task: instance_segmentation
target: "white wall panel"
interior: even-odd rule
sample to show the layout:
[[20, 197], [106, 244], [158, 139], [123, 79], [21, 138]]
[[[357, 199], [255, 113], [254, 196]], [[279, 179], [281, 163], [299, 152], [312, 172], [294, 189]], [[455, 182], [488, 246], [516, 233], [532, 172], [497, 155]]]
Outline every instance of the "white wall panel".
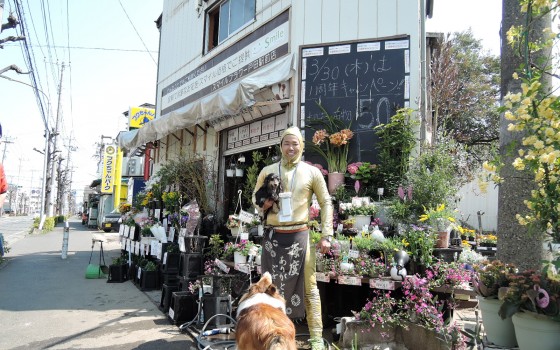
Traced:
[[391, 36], [396, 34], [397, 23], [398, 19], [397, 9], [398, 1], [394, 0], [378, 0], [378, 26], [377, 28], [379, 37]]
[[313, 44], [322, 42], [321, 33], [322, 23], [322, 0], [306, 0], [304, 8], [305, 13], [303, 27], [304, 25], [304, 40], [303, 44]]
[[346, 6], [340, 4], [340, 1], [336, 0], [323, 0], [322, 10], [321, 33], [322, 31], [321, 40], [323, 42], [335, 42], [340, 41], [340, 26], [341, 28], [340, 10], [341, 6]]
[[359, 32], [358, 30], [359, 20], [358, 22], [360, 9], [359, 6], [359, 0], [347, 0], [340, 6], [339, 33], [339, 41], [353, 40], [357, 37]]
[[359, 0], [358, 7], [359, 5], [358, 16], [358, 38], [373, 38], [378, 37], [378, 21], [377, 0]]
[[467, 221], [469, 225], [475, 228], [478, 228], [477, 210], [485, 213], [481, 216], [482, 227], [484, 231], [496, 231], [497, 227], [498, 201], [498, 188], [492, 183], [489, 184], [487, 188], [487, 193], [481, 193], [480, 189], [476, 180], [463, 186], [458, 193], [460, 200], [458, 208], [463, 220]]

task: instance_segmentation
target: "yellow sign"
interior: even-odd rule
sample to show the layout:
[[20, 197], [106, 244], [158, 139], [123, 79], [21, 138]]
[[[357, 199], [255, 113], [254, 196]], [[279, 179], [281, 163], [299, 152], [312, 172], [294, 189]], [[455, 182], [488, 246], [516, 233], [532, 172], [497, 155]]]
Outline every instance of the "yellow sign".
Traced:
[[154, 119], [155, 117], [155, 109], [146, 108], [142, 107], [131, 107], [129, 111], [129, 129], [135, 129], [140, 128], [146, 123]]
[[112, 193], [115, 180], [115, 172], [117, 153], [117, 147], [114, 145], [109, 145], [105, 147], [103, 163], [103, 169], [101, 185], [101, 193]]

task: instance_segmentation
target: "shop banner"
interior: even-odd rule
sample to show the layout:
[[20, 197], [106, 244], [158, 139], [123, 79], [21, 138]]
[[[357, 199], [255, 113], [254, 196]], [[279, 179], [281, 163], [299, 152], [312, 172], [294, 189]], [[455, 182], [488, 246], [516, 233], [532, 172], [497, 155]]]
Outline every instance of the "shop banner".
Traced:
[[117, 147], [114, 145], [107, 145], [105, 148], [103, 163], [103, 167], [101, 189], [101, 193], [112, 193], [114, 185], [115, 177], [115, 171], [117, 151]]
[[130, 107], [129, 114], [129, 130], [141, 128], [144, 124], [154, 119], [155, 117], [155, 109], [148, 108], [142, 107]]

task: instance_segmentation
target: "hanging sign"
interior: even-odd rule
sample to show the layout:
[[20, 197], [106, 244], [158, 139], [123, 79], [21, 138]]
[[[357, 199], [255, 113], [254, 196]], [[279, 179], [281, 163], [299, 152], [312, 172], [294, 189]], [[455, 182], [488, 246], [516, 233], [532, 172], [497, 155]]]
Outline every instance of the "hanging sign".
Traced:
[[103, 163], [103, 167], [101, 187], [101, 193], [112, 193], [114, 184], [117, 148], [115, 145], [109, 145], [105, 147]]

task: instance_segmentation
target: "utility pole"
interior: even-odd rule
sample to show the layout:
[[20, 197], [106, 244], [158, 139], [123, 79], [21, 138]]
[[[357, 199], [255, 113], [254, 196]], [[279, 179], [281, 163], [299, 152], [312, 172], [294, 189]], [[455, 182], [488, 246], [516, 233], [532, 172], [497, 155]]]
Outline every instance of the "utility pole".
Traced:
[[14, 142], [12, 141], [6, 137], [2, 142], [3, 144], [4, 142], [4, 146], [2, 160], [2, 164], [4, 164], [6, 155], [7, 148], [7, 144], [10, 144]]
[[52, 135], [52, 152], [49, 144], [48, 161], [50, 163], [47, 168], [51, 171], [47, 179], [47, 192], [46, 205], [47, 217], [51, 217], [54, 216], [53, 199], [53, 182], [55, 174], [55, 163], [56, 153], [61, 151], [58, 148], [58, 140], [59, 128], [61, 112], [61, 98], [63, 75], [64, 70], [65, 66], [63, 61], [61, 66], [61, 70], [60, 81], [58, 92], [58, 102], [56, 120], [55, 129]]

